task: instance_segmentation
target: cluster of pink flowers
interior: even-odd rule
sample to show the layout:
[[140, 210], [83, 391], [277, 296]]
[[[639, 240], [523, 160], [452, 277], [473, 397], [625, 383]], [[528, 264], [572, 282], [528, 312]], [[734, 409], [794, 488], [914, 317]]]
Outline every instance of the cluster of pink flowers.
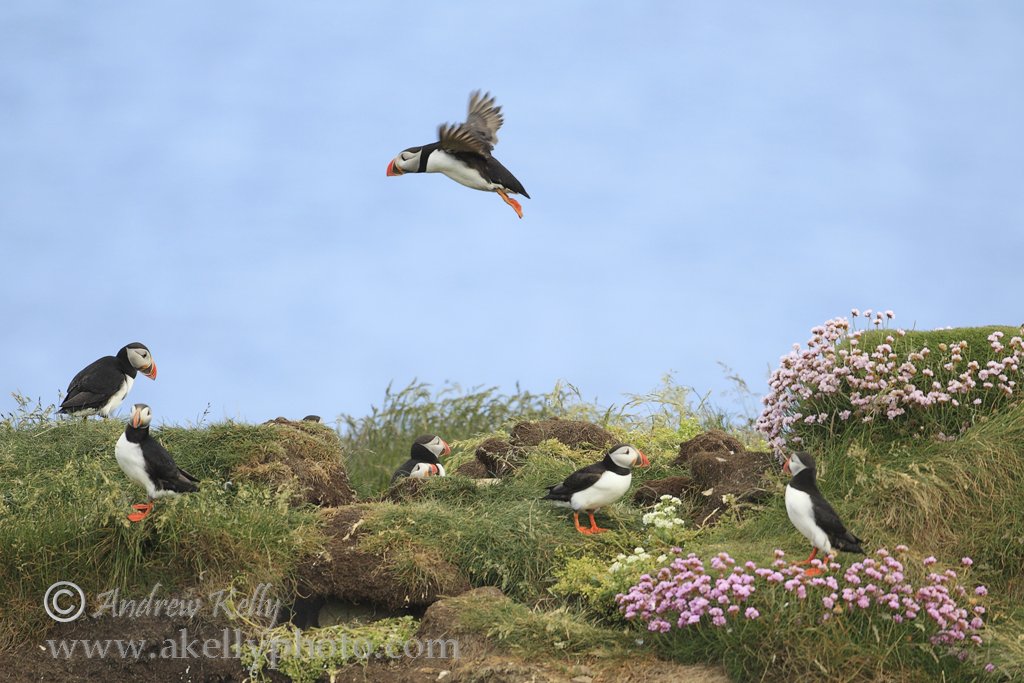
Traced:
[[[866, 423], [879, 419], [895, 420], [905, 415], [918, 414], [933, 407], [970, 408], [981, 406], [988, 396], [1007, 398], [1013, 395], [1024, 364], [1024, 339], [1015, 335], [1004, 345], [1004, 332], [996, 331], [987, 337], [993, 358], [983, 365], [975, 360], [963, 361], [967, 341], [939, 344], [936, 351], [926, 347], [899, 354], [894, 348], [907, 332], [896, 329], [872, 349], [861, 348], [862, 330], [854, 330], [849, 319], [839, 316], [814, 329], [805, 349], [796, 344], [769, 378], [770, 392], [763, 400], [765, 408], [756, 425], [778, 452], [803, 444], [803, 434], [820, 427], [827, 430], [840, 423], [854, 420]], [[876, 313], [872, 320], [870, 309], [862, 313], [854, 308], [851, 315], [869, 317], [877, 328], [895, 316], [892, 312]]]
[[[672, 548], [676, 558], [654, 576], [646, 574], [628, 592], [617, 596], [617, 604], [627, 620], [641, 619], [649, 630], [664, 633], [705, 623], [715, 627], [725, 626], [731, 619], [758, 619], [761, 615], [756, 607], [746, 604], [759, 591], [783, 590], [805, 605], [812, 596], [821, 606], [820, 621], [826, 622], [846, 613], [869, 610], [897, 624], [918, 620], [927, 624], [931, 643], [960, 649], [957, 654], [966, 655], [961, 646], [982, 644], [984, 606], [970, 603], [988, 593], [984, 586], [977, 586], [971, 595], [959, 582], [956, 570], [931, 571], [922, 585], [916, 586], [905, 576], [905, 564], [883, 548], [876, 551], [876, 556], [851, 564], [842, 574], [840, 565], [832, 562], [826, 566], [816, 559], [811, 566], [836, 572], [832, 574], [809, 576], [802, 567], [789, 565], [782, 550], [775, 550], [775, 559], [770, 567], [759, 567], [751, 560], [740, 565], [726, 553], [720, 553], [711, 560], [709, 569], [694, 553], [683, 558], [681, 548]], [[936, 563], [935, 558], [929, 557], [922, 562], [927, 569]], [[962, 565], [968, 568], [972, 563], [971, 558], [963, 558]], [[897, 554], [907, 553], [907, 546], [896, 547]]]

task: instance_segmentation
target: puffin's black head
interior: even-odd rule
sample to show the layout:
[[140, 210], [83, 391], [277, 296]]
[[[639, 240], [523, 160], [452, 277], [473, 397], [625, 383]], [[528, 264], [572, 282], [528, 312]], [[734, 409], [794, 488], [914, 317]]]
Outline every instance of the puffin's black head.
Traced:
[[131, 426], [135, 428], [144, 428], [149, 427], [152, 417], [152, 413], [150, 407], [146, 404], [134, 404], [133, 406], [130, 421]]
[[444, 440], [437, 436], [428, 434], [418, 437], [414, 442], [411, 448], [411, 459], [422, 462], [437, 462], [439, 457], [450, 454], [451, 450], [450, 447]]
[[813, 477], [816, 472], [816, 465], [814, 457], [810, 454], [804, 451], [797, 451], [785, 461], [783, 472], [794, 476], [805, 469], [810, 470]]
[[421, 156], [423, 149], [422, 145], [404, 150], [389, 163], [386, 176], [398, 176], [407, 173], [414, 173], [420, 171]]
[[125, 346], [119, 351], [118, 356], [124, 356], [131, 365], [133, 367], [151, 379], [155, 379], [157, 375], [157, 368], [149, 350], [144, 344], [138, 342], [134, 342]]
[[636, 466], [647, 467], [650, 463], [646, 456], [637, 448], [628, 444], [623, 443], [619, 443], [612, 446], [607, 453], [605, 457], [610, 459], [618, 466], [627, 468], [631, 468]]

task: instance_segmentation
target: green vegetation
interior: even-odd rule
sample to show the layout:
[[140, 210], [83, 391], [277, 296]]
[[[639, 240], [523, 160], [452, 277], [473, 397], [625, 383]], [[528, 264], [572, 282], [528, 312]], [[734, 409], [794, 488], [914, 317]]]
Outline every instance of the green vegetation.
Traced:
[[253, 681], [268, 680], [265, 674], [266, 670], [276, 670], [290, 677], [294, 683], [315, 683], [345, 665], [355, 663], [364, 665], [375, 658], [402, 658], [404, 645], [415, 635], [417, 625], [412, 617], [386, 618], [369, 624], [339, 625], [315, 629], [304, 633], [292, 626], [285, 625], [263, 632], [259, 644], [245, 646], [241, 655], [242, 662], [254, 674]]
[[[113, 588], [148, 590], [159, 582], [169, 591], [185, 589], [216, 591], [233, 585], [245, 591], [261, 583], [284, 585], [299, 556], [319, 543], [319, 532], [313, 511], [290, 506], [291, 489], [237, 479], [232, 473], [283, 436], [271, 427], [223, 424], [192, 432], [171, 427], [157, 434], [173, 452], [179, 464], [204, 480], [200, 492], [175, 499], [161, 499], [148, 523], [135, 525], [125, 519], [132, 503], [145, 501], [145, 493], [123, 475], [113, 456], [113, 446], [124, 427], [119, 421], [65, 421], [50, 423], [27, 419], [0, 421], [0, 579], [0, 651], [51, 624], [39, 606], [47, 587], [58, 580], [74, 581], [91, 597]], [[235, 479], [227, 490], [221, 483]]]
[[[698, 530], [691, 521], [700, 500], [663, 503], [661, 523], [629, 495], [597, 515], [605, 534], [584, 537], [573, 529], [570, 512], [540, 500], [545, 488], [601, 454], [550, 439], [527, 449], [513, 475], [484, 484], [459, 476], [431, 479], [398, 494], [395, 502], [377, 496], [417, 433], [434, 432], [455, 443], [448, 472], [473, 459], [476, 445], [493, 436], [507, 436], [517, 421], [553, 416], [591, 420], [644, 450], [653, 464], [634, 473], [633, 492], [642, 482], [689, 473], [673, 463], [680, 444], [722, 417], [691, 403], [689, 392], [668, 382], [611, 410], [598, 409], [567, 386], [543, 395], [443, 387], [436, 395], [419, 383], [387, 396], [383, 407], [361, 421], [344, 417], [341, 437], [320, 425], [292, 427], [217, 424], [199, 429], [163, 428], [158, 434], [182, 464], [205, 480], [201, 493], [158, 502], [151, 524], [131, 525], [123, 518], [142, 493], [123, 477], [113, 458], [113, 444], [123, 427], [118, 421], [54, 421], [45, 407], [27, 405], [0, 424], [0, 650], [20, 644], [49, 626], [37, 605], [47, 586], [57, 579], [76, 580], [89, 595], [116, 586], [139, 589], [159, 582], [170, 589], [247, 588], [263, 582], [287, 589], [303, 557], [324, 550], [324, 533], [317, 510], [295, 494], [306, 479], [285, 476], [300, 460], [289, 439], [323, 440], [314, 459], [344, 457], [361, 500], [358, 549], [382, 559], [384, 569], [411, 594], [454, 583], [448, 574], [459, 574], [472, 586], [499, 586], [506, 597], [472, 595], [448, 601], [458, 632], [514, 657], [558, 661], [616, 661], [641, 656], [723, 665], [735, 680], [925, 681], [1020, 680], [1024, 675], [1024, 573], [1024, 405], [1014, 398], [971, 413], [962, 428], [937, 438], [934, 429], [896, 435], [880, 422], [829, 421], [827, 437], [815, 442], [820, 487], [867, 549], [907, 545], [908, 576], [923, 577], [922, 559], [934, 555], [940, 570], [974, 559], [962, 581], [987, 585], [984, 641], [962, 664], [906, 625], [887, 623], [874, 613], [838, 614], [825, 625], [817, 620], [820, 595], [797, 607], [781, 593], [759, 593], [759, 617], [720, 629], [704, 623], [657, 636], [619, 612], [615, 597], [670, 561], [672, 545], [708, 560], [719, 552], [769, 567], [778, 548], [801, 560], [811, 548], [788, 521], [782, 494], [787, 478], [771, 472], [761, 482], [769, 494], [757, 502], [732, 505], [714, 526]], [[404, 618], [307, 630], [306, 637], [332, 640], [365, 638], [375, 646], [411, 635], [418, 624]], [[283, 652], [275, 660], [294, 680], [311, 681], [359, 658], [337, 654]], [[990, 329], [906, 334], [901, 344], [948, 346], [947, 336], [968, 340], [971, 352], [988, 343]], [[257, 632], [265, 645], [291, 637], [291, 626]], [[245, 658], [257, 670], [269, 663], [269, 648], [255, 648]], [[885, 344], [885, 330], [861, 335], [861, 345]], [[765, 445], [745, 430], [740, 439], [751, 448]], [[841, 554], [844, 569], [859, 558]], [[285, 456], [289, 466], [273, 468]]]
[[[641, 449], [660, 448], [674, 449], [680, 440], [691, 438], [703, 427], [723, 425], [729, 421], [730, 415], [702, 400], [695, 409], [691, 405], [692, 390], [674, 383], [671, 375], [666, 375], [660, 386], [645, 394], [629, 395], [623, 404], [601, 408], [585, 400], [574, 386], [560, 383], [551, 392], [538, 394], [519, 389], [511, 394], [503, 394], [493, 387], [464, 389], [458, 385], [446, 385], [434, 391], [429, 384], [414, 382], [398, 391], [387, 388], [381, 407], [373, 407], [369, 416], [341, 415], [338, 420], [346, 465], [353, 486], [360, 496], [371, 496], [386, 490], [394, 469], [408, 458], [412, 441], [421, 434], [436, 433], [454, 446], [453, 463], [460, 464], [471, 458], [477, 444], [517, 422], [555, 417], [590, 421], [608, 429], [622, 438], [632, 438]], [[741, 430], [743, 439], [747, 444], [763, 442], [750, 428]]]

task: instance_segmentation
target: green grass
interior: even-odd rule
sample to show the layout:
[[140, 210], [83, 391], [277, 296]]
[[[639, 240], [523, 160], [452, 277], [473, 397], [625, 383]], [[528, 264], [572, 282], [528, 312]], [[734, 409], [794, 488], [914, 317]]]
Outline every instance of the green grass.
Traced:
[[291, 507], [288, 487], [276, 489], [265, 484], [240, 481], [228, 490], [221, 486], [235, 466], [245, 461], [251, 448], [268, 445], [276, 435], [267, 428], [228, 424], [197, 430], [166, 429], [166, 442], [181, 465], [204, 480], [199, 493], [158, 501], [149, 521], [134, 525], [125, 519], [132, 503], [144, 501], [144, 492], [124, 476], [113, 457], [113, 446], [124, 427], [117, 421], [92, 420], [31, 425], [0, 423], [0, 580], [0, 649], [48, 626], [39, 604], [48, 586], [58, 580], [74, 581], [91, 597], [116, 587], [146, 593], [159, 582], [168, 591], [188, 589], [217, 590], [233, 585], [246, 589], [263, 582], [282, 587], [301, 554], [317, 546], [320, 536], [313, 511]]

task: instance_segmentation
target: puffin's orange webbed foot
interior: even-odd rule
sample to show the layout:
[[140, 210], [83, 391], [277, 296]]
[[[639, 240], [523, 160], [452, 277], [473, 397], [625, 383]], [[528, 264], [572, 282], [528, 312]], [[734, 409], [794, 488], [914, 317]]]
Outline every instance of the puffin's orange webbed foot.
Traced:
[[610, 530], [598, 526], [594, 517], [594, 513], [589, 513], [588, 512], [591, 526], [588, 533], [595, 534], [605, 532]]
[[137, 512], [130, 513], [127, 518], [132, 522], [140, 522], [148, 516], [153, 507], [153, 503], [146, 503], [144, 504], [135, 504], [131, 507]]
[[498, 190], [497, 192], [505, 202], [513, 208], [517, 214], [520, 219], [522, 219], [523, 215], [521, 204], [516, 200], [510, 197], [502, 190]]
[[593, 533], [592, 530], [581, 526], [579, 520], [578, 512], [574, 512], [573, 515], [575, 527], [579, 532], [586, 535], [590, 535]]
[[806, 560], [802, 561], [794, 562], [793, 565], [796, 566], [801, 566], [809, 564], [815, 559], [817, 551], [817, 547], [814, 547], [811, 554]]

